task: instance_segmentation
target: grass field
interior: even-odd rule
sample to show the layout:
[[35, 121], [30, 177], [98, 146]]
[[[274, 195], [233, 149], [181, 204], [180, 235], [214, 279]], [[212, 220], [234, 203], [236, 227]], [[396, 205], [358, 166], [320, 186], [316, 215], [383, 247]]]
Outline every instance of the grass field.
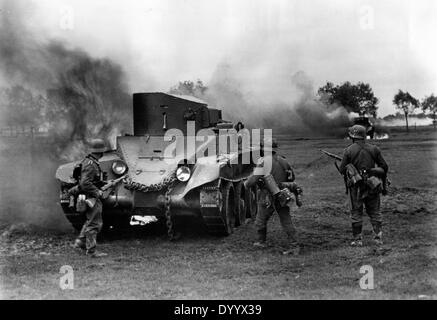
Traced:
[[[231, 236], [224, 238], [211, 237], [194, 221], [184, 221], [182, 239], [173, 244], [167, 240], [163, 229], [158, 227], [137, 230], [127, 235], [116, 234], [101, 241], [100, 249], [110, 254], [107, 258], [90, 259], [69, 247], [75, 236], [62, 216], [61, 209], [53, 205], [57, 198], [56, 188], [46, 183], [35, 189], [38, 180], [22, 191], [28, 198], [12, 197], [10, 190], [0, 189], [2, 217], [0, 248], [0, 294], [3, 299], [263, 299], [433, 299], [437, 298], [437, 132], [429, 128], [419, 129], [407, 135], [401, 130], [392, 130], [390, 139], [373, 142], [380, 147], [390, 167], [391, 190], [389, 197], [384, 197], [382, 205], [385, 245], [379, 250], [371, 244], [371, 229], [367, 218], [365, 225], [365, 246], [357, 249], [349, 247], [350, 229], [347, 199], [342, 181], [331, 160], [320, 153], [321, 148], [340, 154], [349, 143], [345, 139], [303, 139], [299, 137], [279, 136], [281, 151], [295, 167], [298, 181], [304, 188], [304, 207], [293, 211], [293, 217], [303, 248], [301, 256], [282, 256], [279, 251], [287, 245], [276, 215], [269, 223], [268, 248], [261, 250], [252, 247], [255, 231], [253, 223], [242, 226]], [[60, 267], [68, 264], [74, 269], [74, 290], [61, 290], [59, 286]], [[373, 266], [375, 289], [363, 290], [359, 287], [360, 269], [364, 265]], [[0, 173], [1, 181], [17, 181], [17, 174], [25, 180], [27, 175], [18, 169], [26, 163], [16, 163], [16, 169]], [[17, 155], [9, 151], [10, 146], [3, 141], [1, 165], [10, 164]], [[54, 163], [41, 168], [53, 175]], [[34, 157], [29, 165], [36, 167], [42, 160]], [[20, 223], [12, 218], [18, 214], [21, 221], [33, 223]], [[32, 196], [32, 188], [39, 196]], [[20, 211], [14, 212], [17, 205]]]

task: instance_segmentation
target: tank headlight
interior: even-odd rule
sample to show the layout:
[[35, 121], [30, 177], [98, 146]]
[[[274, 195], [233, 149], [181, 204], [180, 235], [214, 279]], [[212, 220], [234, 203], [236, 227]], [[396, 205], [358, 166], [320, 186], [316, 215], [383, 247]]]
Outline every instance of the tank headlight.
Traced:
[[127, 170], [127, 166], [123, 161], [117, 160], [115, 161], [114, 161], [112, 165], [112, 169], [113, 173], [117, 175], [121, 175], [125, 174]]
[[188, 181], [190, 179], [191, 175], [191, 171], [189, 167], [185, 166], [181, 166], [177, 169], [176, 173], [176, 177], [179, 181], [184, 182]]

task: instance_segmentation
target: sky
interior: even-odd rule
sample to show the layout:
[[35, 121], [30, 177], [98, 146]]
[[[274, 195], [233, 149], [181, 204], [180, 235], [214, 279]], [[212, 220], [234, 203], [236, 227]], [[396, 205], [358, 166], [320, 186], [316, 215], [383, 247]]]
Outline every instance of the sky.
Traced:
[[207, 84], [216, 76], [218, 70], [225, 65], [232, 68], [234, 76], [247, 92], [255, 92], [260, 96], [286, 96], [293, 74], [303, 71], [312, 82], [315, 90], [329, 81], [337, 84], [347, 81], [356, 82], [361, 81], [369, 83], [380, 100], [379, 115], [383, 116], [395, 112], [392, 100], [398, 89], [406, 90], [419, 99], [432, 93], [437, 94], [437, 44], [435, 40], [437, 28], [437, 1], [431, 0], [412, 1], [402, 0], [367, 1], [355, 0], [268, 0], [161, 0], [157, 1], [131, 0], [34, 0], [29, 2], [28, 10], [30, 14], [27, 23], [40, 38], [60, 38], [73, 47], [80, 47], [97, 57], [110, 57], [122, 65], [126, 72], [132, 92], [145, 91], [166, 91], [179, 81], [200, 79]]

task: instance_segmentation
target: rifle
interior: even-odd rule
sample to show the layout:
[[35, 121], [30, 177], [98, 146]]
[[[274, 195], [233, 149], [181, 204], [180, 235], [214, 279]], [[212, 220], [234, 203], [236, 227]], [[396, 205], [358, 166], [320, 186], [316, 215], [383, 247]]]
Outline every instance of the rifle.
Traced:
[[336, 160], [341, 161], [342, 161], [342, 157], [339, 156], [335, 154], [328, 152], [324, 150], [320, 149], [321, 152]]
[[100, 189], [103, 193], [103, 194], [102, 198], [105, 199], [108, 197], [109, 193], [110, 192], [105, 193], [112, 188], [127, 177], [127, 174], [119, 178], [111, 180], [108, 182], [102, 187]]
[[116, 185], [128, 176], [126, 175], [125, 175], [121, 177], [116, 179], [111, 180], [107, 183], [101, 188], [102, 191], [106, 191], [110, 188]]
[[[97, 198], [90, 198], [86, 199], [85, 196], [80, 194], [80, 189], [78, 184], [67, 191], [66, 196], [68, 196], [69, 206], [71, 208], [75, 208], [75, 202], [74, 200], [76, 196], [78, 196], [77, 203], [81, 203], [78, 205], [76, 207], [81, 208], [76, 210], [79, 212], [83, 212], [86, 210], [86, 206], [93, 208], [96, 202]], [[102, 199], [106, 199], [110, 192], [104, 193], [116, 185], [120, 182], [127, 177], [127, 174], [119, 178], [111, 180], [99, 189], [103, 192]]]
[[[341, 156], [329, 152], [324, 150], [320, 149], [321, 152], [330, 157], [334, 159], [335, 161], [334, 163], [337, 170], [340, 174], [341, 174], [339, 167], [337, 161], [342, 161], [342, 157], [339, 157]], [[345, 174], [344, 176], [342, 173], [343, 176], [345, 188], [345, 193], [348, 194], [347, 178]]]

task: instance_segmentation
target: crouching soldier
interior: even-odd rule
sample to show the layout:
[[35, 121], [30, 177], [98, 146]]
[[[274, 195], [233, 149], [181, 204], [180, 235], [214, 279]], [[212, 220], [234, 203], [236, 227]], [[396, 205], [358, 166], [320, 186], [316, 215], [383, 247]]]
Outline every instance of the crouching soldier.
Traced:
[[104, 184], [102, 180], [102, 171], [99, 164], [99, 160], [103, 155], [106, 150], [103, 140], [99, 139], [96, 139], [91, 142], [91, 153], [85, 157], [81, 164], [82, 167], [79, 182], [79, 187], [80, 193], [84, 195], [87, 199], [84, 208], [86, 217], [86, 221], [82, 228], [80, 233], [74, 244], [74, 248], [80, 248], [86, 250], [86, 254], [92, 257], [102, 257], [107, 255], [106, 253], [98, 252], [96, 251], [97, 239], [97, 234], [101, 231], [103, 223], [102, 216], [102, 205], [101, 198], [103, 193], [100, 189]]
[[269, 218], [276, 212], [278, 213], [282, 227], [286, 234], [289, 242], [288, 249], [282, 254], [299, 254], [300, 249], [294, 225], [293, 225], [290, 213], [290, 203], [292, 199], [292, 193], [295, 193], [296, 202], [300, 207], [300, 198], [301, 190], [294, 182], [294, 174], [292, 168], [285, 158], [277, 153], [278, 143], [273, 139], [270, 149], [267, 145], [263, 148], [264, 153], [263, 157], [259, 160], [257, 166], [252, 174], [245, 183], [245, 188], [251, 188], [258, 184], [259, 187], [257, 209], [257, 214], [255, 222], [257, 233], [257, 240], [253, 245], [262, 248], [266, 247], [267, 225]]
[[345, 150], [339, 170], [341, 174], [345, 175], [350, 198], [352, 230], [353, 236], [352, 246], [362, 246], [363, 208], [364, 206], [367, 214], [370, 218], [374, 234], [374, 240], [377, 245], [382, 245], [382, 216], [380, 210], [380, 193], [384, 191], [383, 183], [386, 179], [386, 175], [388, 170], [388, 166], [381, 153], [380, 149], [376, 146], [366, 142], [366, 131], [365, 127], [358, 125], [354, 125], [349, 130], [349, 136], [352, 140], [352, 144]]

